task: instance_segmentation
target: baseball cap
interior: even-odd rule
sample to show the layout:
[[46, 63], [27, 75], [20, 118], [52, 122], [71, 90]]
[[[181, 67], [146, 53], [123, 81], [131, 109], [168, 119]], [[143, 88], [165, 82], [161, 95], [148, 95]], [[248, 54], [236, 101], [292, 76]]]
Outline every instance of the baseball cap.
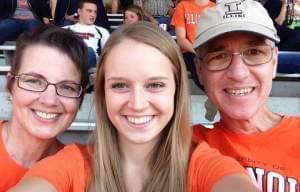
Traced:
[[214, 7], [205, 9], [201, 15], [198, 23], [195, 41], [194, 44], [194, 48], [197, 48], [207, 42], [217, 37], [226, 33], [233, 32], [247, 32], [255, 34], [269, 39], [274, 41], [278, 43], [280, 40], [278, 36], [272, 20], [268, 14], [265, 8], [258, 2], [251, 0], [223, 0]]

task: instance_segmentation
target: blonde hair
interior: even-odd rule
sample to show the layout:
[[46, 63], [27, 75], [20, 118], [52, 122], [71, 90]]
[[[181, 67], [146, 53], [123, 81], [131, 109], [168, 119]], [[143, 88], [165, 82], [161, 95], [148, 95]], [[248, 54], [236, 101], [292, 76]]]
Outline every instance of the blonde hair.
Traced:
[[187, 75], [184, 62], [178, 47], [173, 39], [164, 31], [155, 25], [145, 22], [138, 22], [131, 25], [124, 25], [113, 32], [102, 51], [102, 55], [97, 67], [95, 84], [96, 122], [97, 126], [94, 137], [93, 158], [93, 174], [91, 183], [89, 189], [90, 191], [113, 192], [119, 192], [126, 191], [121, 166], [121, 156], [117, 138], [117, 132], [108, 117], [106, 109], [104, 87], [105, 79], [104, 65], [106, 57], [112, 48], [126, 39], [130, 39], [142, 43], [146, 44], [157, 49], [165, 55], [170, 60], [173, 65], [176, 86], [175, 101], [175, 109], [172, 117], [168, 124], [161, 133], [161, 138], [153, 150], [149, 167], [151, 171], [142, 191], [151, 192], [163, 191], [164, 192], [181, 192], [186, 191], [186, 177], [191, 139], [191, 129], [189, 126], [189, 104]]

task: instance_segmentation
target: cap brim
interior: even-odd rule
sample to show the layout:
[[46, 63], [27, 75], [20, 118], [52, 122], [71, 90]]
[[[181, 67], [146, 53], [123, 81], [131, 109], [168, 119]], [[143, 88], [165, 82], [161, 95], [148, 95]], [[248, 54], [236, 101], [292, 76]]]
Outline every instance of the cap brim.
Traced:
[[269, 39], [274, 41], [278, 43], [280, 40], [276, 33], [272, 30], [264, 26], [260, 25], [256, 23], [252, 23], [243, 21], [239, 22], [237, 22], [231, 23], [227, 22], [216, 26], [199, 34], [198, 35], [194, 43], [194, 48], [197, 48], [207, 42], [217, 37], [226, 33], [235, 32], [247, 32], [255, 34]]

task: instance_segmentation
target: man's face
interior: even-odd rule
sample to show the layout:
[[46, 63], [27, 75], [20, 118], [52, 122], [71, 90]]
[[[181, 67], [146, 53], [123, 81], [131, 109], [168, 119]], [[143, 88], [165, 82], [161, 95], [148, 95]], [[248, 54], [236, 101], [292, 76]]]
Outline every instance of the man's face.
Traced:
[[[196, 66], [198, 75], [200, 82], [204, 85], [206, 93], [211, 101], [214, 103], [219, 110], [223, 118], [225, 117], [238, 120], [246, 120], [251, 118], [259, 112], [264, 111], [267, 99], [270, 93], [272, 86], [272, 79], [276, 76], [277, 58], [277, 48], [272, 49], [274, 43], [270, 41], [248, 33], [240, 33], [234, 32], [219, 37], [208, 43], [208, 45], [197, 50], [197, 54], [202, 57], [206, 56], [206, 63], [202, 60], [196, 59]], [[263, 46], [267, 47], [270, 53], [267, 62], [263, 64], [250, 66], [245, 63], [245, 59], [249, 53], [251, 57], [261, 54], [257, 46]], [[219, 53], [224, 51], [229, 53], [229, 59], [232, 56], [228, 66], [222, 64], [226, 62], [220, 62], [221, 67], [209, 65], [206, 64], [214, 60], [222, 60], [226, 56]], [[243, 51], [244, 59], [240, 53]]]
[[97, 8], [96, 4], [92, 3], [84, 3], [82, 8], [80, 9], [78, 9], [79, 19], [79, 23], [85, 25], [90, 25], [94, 24], [97, 16]]

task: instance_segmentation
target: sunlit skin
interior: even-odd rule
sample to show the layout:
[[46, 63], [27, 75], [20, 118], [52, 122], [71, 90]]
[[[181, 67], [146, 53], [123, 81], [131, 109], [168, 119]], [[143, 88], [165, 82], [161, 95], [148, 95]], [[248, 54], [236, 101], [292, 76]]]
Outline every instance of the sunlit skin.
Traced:
[[158, 50], [148, 45], [131, 40], [125, 39], [111, 50], [105, 60], [105, 94], [108, 116], [118, 132], [121, 145], [137, 145], [145, 144], [153, 146], [157, 141], [161, 132], [170, 120], [173, 114], [174, 108], [175, 85], [174, 74], [172, 68], [172, 62]]
[[131, 24], [139, 21], [138, 15], [135, 13], [129, 10], [126, 10], [124, 14], [124, 23], [127, 24]]
[[94, 24], [97, 16], [97, 8], [96, 4], [92, 3], [84, 3], [82, 8], [77, 10], [79, 15], [79, 23], [85, 25], [90, 25]]
[[[19, 88], [15, 82], [13, 85], [11, 94], [12, 98], [12, 108], [13, 114], [9, 126], [15, 128], [12, 130], [17, 130], [19, 134], [27, 135], [35, 138], [36, 139], [51, 139], [56, 137], [60, 133], [66, 130], [74, 119], [79, 106], [79, 99], [74, 99], [62, 97], [57, 95], [54, 86], [50, 85], [48, 87], [44, 92], [32, 92]], [[20, 69], [18, 74], [25, 73], [29, 73], [38, 74], [42, 76], [52, 83], [55, 83], [63, 81], [71, 81], [76, 83], [80, 83], [80, 74], [69, 57], [57, 49], [42, 45], [36, 45], [27, 48], [24, 53]], [[48, 70], [50, 66], [52, 70]]]
[[[270, 128], [269, 122], [267, 119], [274, 119], [278, 120], [276, 115], [271, 112], [266, 106], [266, 102], [272, 87], [272, 79], [276, 76], [277, 58], [277, 49], [274, 48], [271, 61], [265, 64], [254, 66], [247, 66], [243, 61], [240, 55], [234, 55], [230, 64], [227, 69], [216, 71], [210, 71], [206, 69], [204, 63], [200, 64], [200, 60], [196, 59], [197, 67], [197, 71], [200, 81], [204, 85], [206, 93], [210, 99], [216, 106], [219, 110], [223, 121], [228, 123], [228, 127], [233, 127], [234, 123], [237, 123], [239, 128], [243, 127], [240, 124], [246, 124], [250, 130], [253, 129], [265, 129]], [[211, 50], [229, 50], [235, 52], [239, 52], [240, 49], [248, 45], [267, 44], [273, 45], [271, 41], [263, 39], [248, 33], [239, 33], [229, 33], [217, 38], [210, 42], [207, 48]], [[271, 124], [276, 123], [270, 120]]]

